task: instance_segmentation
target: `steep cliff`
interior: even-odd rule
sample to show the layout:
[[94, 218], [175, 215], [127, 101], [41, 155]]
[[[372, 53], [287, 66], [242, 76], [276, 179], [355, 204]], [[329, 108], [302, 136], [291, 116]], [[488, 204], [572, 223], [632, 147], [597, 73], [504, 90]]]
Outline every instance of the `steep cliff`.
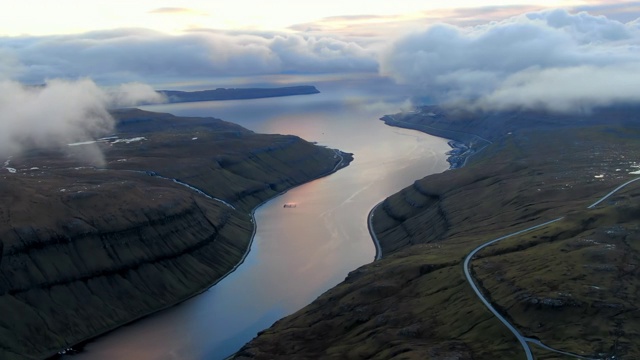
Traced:
[[[256, 134], [239, 126], [215, 119], [183, 118], [131, 109], [113, 112], [118, 124], [115, 136], [91, 144], [70, 146], [64, 151], [44, 151], [36, 149], [10, 159], [13, 172], [0, 168], [0, 239], [3, 248], [0, 266], [0, 359], [43, 358], [76, 343], [183, 300], [206, 288], [229, 271], [241, 260], [248, 248], [253, 229], [250, 212], [258, 204], [288, 188], [326, 174], [348, 164], [350, 155], [316, 146], [294, 136]], [[85, 164], [86, 154], [97, 149], [104, 154], [104, 164], [98, 166]]]

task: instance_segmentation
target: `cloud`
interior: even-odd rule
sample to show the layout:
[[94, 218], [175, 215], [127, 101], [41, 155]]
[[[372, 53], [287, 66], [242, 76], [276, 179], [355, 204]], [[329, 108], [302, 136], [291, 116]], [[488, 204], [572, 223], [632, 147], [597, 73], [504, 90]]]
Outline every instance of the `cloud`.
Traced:
[[510, 18], [517, 15], [529, 12], [540, 11], [544, 9], [544, 6], [526, 5], [502, 5], [500, 6], [485, 6], [465, 8], [447, 9], [442, 9], [434, 11], [425, 12], [425, 19], [429, 19], [431, 23], [445, 23], [460, 26], [472, 26], [479, 25], [495, 21], [499, 21]]
[[[33, 147], [46, 148], [66, 148], [66, 144], [92, 139], [113, 132], [114, 121], [108, 111], [108, 107], [132, 104], [137, 101], [151, 101], [158, 100], [158, 95], [154, 92], [150, 93], [148, 86], [140, 84], [127, 84], [107, 90], [99, 87], [90, 79], [70, 80], [48, 80], [43, 86], [27, 86], [11, 80], [0, 81], [0, 156], [6, 157], [19, 154], [23, 150]], [[102, 156], [96, 145], [83, 147], [83, 152], [87, 157], [83, 159], [98, 165], [103, 162]]]
[[116, 83], [132, 81], [148, 82], [152, 79], [175, 79], [258, 75], [292, 73], [377, 72], [377, 64], [374, 54], [356, 43], [333, 37], [278, 33], [252, 34], [228, 33], [201, 30], [175, 36], [144, 29], [121, 29], [62, 36], [0, 38], [0, 48], [6, 51], [22, 69], [17, 79], [24, 82], [37, 83], [47, 78], [65, 78], [90, 77], [100, 83]]
[[474, 106], [486, 109], [499, 109], [522, 108], [534, 109], [545, 108], [553, 111], [564, 112], [589, 112], [592, 108], [609, 105], [615, 103], [631, 103], [640, 101], [640, 75], [640, 64], [627, 63], [620, 65], [597, 66], [590, 65], [565, 68], [555, 68], [545, 69], [533, 68], [517, 73], [506, 78], [501, 87], [478, 100]]
[[595, 15], [602, 15], [608, 17], [606, 18], [617, 20], [623, 22], [627, 22], [632, 21], [640, 17], [640, 2], [636, 1], [628, 2], [630, 1], [620, 1], [610, 0], [605, 3], [601, 1], [591, 1], [590, 4], [575, 7], [571, 11], [578, 12], [585, 11]]
[[192, 14], [197, 13], [197, 12], [191, 9], [186, 8], [174, 7], [160, 7], [162, 8], [157, 8], [148, 12], [151, 14]]
[[540, 108], [562, 111], [587, 110], [591, 107], [621, 102], [640, 101], [640, 32], [640, 28], [632, 23], [625, 24], [599, 16], [593, 16], [586, 13], [570, 14], [563, 9], [525, 14], [502, 21], [466, 28], [442, 24], [402, 37], [386, 50], [381, 58], [381, 73], [393, 77], [396, 81], [413, 86], [417, 95], [429, 97], [438, 102], [466, 102], [475, 106], [501, 108], [513, 107]]
[[345, 21], [366, 21], [386, 19], [395, 19], [399, 16], [393, 15], [379, 15], [361, 14], [359, 15], [345, 15], [331, 16], [323, 18], [322, 21], [332, 22], [334, 21], [338, 22]]
[[113, 108], [128, 107], [143, 103], [161, 103], [166, 101], [166, 98], [162, 95], [154, 90], [150, 85], [134, 82], [132, 83], [128, 83], [122, 84], [107, 90], [107, 94], [110, 100], [108, 106]]
[[527, 5], [502, 5], [498, 6], [481, 6], [461, 8], [442, 8], [419, 12], [387, 15], [371, 15], [367, 14], [336, 16], [327, 17], [311, 22], [296, 24], [289, 26], [290, 30], [304, 32], [308, 34], [334, 34], [346, 38], [352, 39], [366, 46], [380, 42], [386, 43], [392, 38], [405, 34], [410, 31], [422, 29], [427, 25], [446, 23], [458, 26], [472, 26], [490, 22], [503, 20], [522, 13], [543, 10], [545, 6]]
[[18, 74], [23, 73], [24, 69], [22, 65], [13, 52], [6, 49], [0, 48], [0, 80], [4, 80], [9, 79]]

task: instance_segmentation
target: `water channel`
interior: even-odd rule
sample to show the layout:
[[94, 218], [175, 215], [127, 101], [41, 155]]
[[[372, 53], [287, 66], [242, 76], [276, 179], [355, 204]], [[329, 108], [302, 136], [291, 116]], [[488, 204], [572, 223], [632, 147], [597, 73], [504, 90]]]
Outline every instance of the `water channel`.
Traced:
[[[315, 95], [236, 101], [188, 103], [149, 106], [144, 109], [187, 116], [211, 116], [237, 123], [256, 132], [294, 134], [310, 141], [356, 154], [352, 164], [336, 173], [300, 186], [266, 203], [256, 211], [257, 232], [249, 255], [238, 269], [206, 292], [179, 305], [112, 332], [89, 343], [82, 354], [76, 355], [72, 359], [134, 359], [141, 360], [180, 359], [185, 360], [222, 359], [236, 351], [259, 331], [270, 326], [276, 320], [294, 312], [312, 301], [323, 292], [340, 282], [349, 272], [374, 259], [375, 249], [367, 230], [366, 218], [370, 209], [381, 200], [426, 175], [443, 171], [448, 168], [445, 153], [449, 148], [445, 140], [414, 131], [389, 127], [377, 119], [383, 115], [399, 111], [407, 97], [369, 89], [365, 94], [357, 84], [334, 82], [317, 87], [323, 92]], [[296, 202], [296, 208], [283, 208], [283, 203]]]

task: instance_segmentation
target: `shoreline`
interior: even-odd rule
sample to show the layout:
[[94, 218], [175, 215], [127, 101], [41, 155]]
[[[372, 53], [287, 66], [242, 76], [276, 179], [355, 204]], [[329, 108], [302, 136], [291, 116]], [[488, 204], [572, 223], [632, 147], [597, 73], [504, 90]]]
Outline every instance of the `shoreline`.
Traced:
[[[403, 128], [418, 131], [436, 137], [443, 139], [448, 140], [448, 145], [453, 149], [444, 153], [449, 156], [446, 161], [450, 164], [450, 168], [444, 171], [459, 169], [466, 166], [469, 159], [483, 150], [493, 142], [471, 133], [461, 133], [456, 131], [434, 128], [426, 125], [414, 124], [397, 120], [391, 115], [385, 115], [379, 119], [384, 121], [386, 125], [394, 127]], [[382, 247], [373, 228], [373, 217], [375, 212], [378, 208], [388, 197], [375, 205], [370, 211], [367, 217], [367, 228], [376, 250], [374, 260], [374, 262], [382, 259]], [[465, 141], [460, 138], [450, 138], [442, 135], [445, 132], [456, 133], [471, 136], [471, 139], [477, 139], [485, 142], [484, 146], [477, 148], [472, 140]], [[430, 132], [419, 127], [428, 128], [436, 131]], [[400, 126], [401, 123], [408, 126]]]
[[[446, 153], [450, 155], [447, 160], [451, 166], [450, 169], [455, 169], [460, 168], [466, 165], [469, 158], [480, 152], [493, 142], [482, 137], [476, 134], [469, 133], [453, 130], [438, 128], [432, 126], [407, 122], [401, 120], [397, 120], [393, 115], [385, 115], [380, 118], [386, 125], [419, 131], [427, 134], [448, 140], [449, 146], [453, 149]], [[481, 141], [485, 145], [480, 145]]]
[[64, 349], [43, 358], [45, 360], [53, 360], [60, 359], [66, 355], [72, 356], [83, 352], [85, 346], [95, 340], [121, 328], [170, 308], [180, 305], [186, 301], [204, 293], [233, 273], [240, 266], [243, 264], [251, 250], [255, 236], [257, 232], [257, 225], [255, 217], [255, 213], [260, 207], [293, 189], [300, 186], [328, 176], [349, 165], [349, 163], [344, 164], [345, 160], [343, 154], [351, 154], [343, 152], [337, 149], [332, 149], [340, 160], [334, 166], [332, 170], [329, 171], [283, 191], [263, 201], [254, 207], [249, 214], [253, 228], [252, 233], [245, 252], [236, 265], [226, 273], [214, 281], [209, 285], [188, 296], [162, 307], [110, 328], [100, 333], [86, 338]]

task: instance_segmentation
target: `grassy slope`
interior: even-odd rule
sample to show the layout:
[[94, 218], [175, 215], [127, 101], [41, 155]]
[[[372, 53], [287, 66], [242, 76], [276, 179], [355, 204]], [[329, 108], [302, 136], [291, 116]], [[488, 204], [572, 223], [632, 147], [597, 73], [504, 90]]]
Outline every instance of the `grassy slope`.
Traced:
[[[73, 344], [180, 301], [207, 287], [235, 266], [247, 249], [253, 228], [249, 211], [263, 201], [286, 189], [332, 171], [338, 160], [333, 150], [315, 146], [294, 136], [256, 134], [238, 126], [217, 119], [179, 118], [169, 115], [130, 110], [114, 113], [119, 120], [117, 131], [121, 138], [144, 136], [148, 140], [129, 143], [100, 144], [107, 160], [103, 168], [86, 167], [80, 160], [91, 147], [70, 147], [75, 154], [34, 150], [22, 156], [11, 159], [11, 166], [19, 170], [15, 175], [1, 168], [0, 190], [0, 238], [3, 246], [0, 267], [0, 359], [43, 358]], [[146, 170], [171, 178], [177, 178], [236, 206], [235, 210], [171, 181], [147, 175]]]
[[[513, 337], [478, 301], [463, 277], [462, 260], [468, 252], [485, 241], [570, 213], [570, 218], [539, 235], [541, 244], [524, 249], [515, 239], [504, 245], [512, 249], [500, 255], [490, 255], [494, 247], [487, 248], [473, 264], [490, 297], [529, 336], [536, 336], [564, 350], [590, 354], [601, 352], [616, 353], [624, 358], [640, 357], [639, 345], [632, 342], [639, 324], [635, 304], [639, 303], [635, 273], [638, 232], [637, 197], [640, 193], [640, 185], [633, 186], [598, 210], [584, 211], [586, 207], [627, 179], [631, 163], [640, 159], [639, 131], [637, 127], [621, 124], [622, 117], [615, 111], [606, 115], [609, 125], [594, 125], [595, 119], [589, 118], [564, 126], [562, 131], [543, 125], [510, 126], [513, 120], [498, 122], [500, 136], [491, 136], [494, 144], [472, 158], [467, 167], [427, 177], [387, 199], [374, 215], [374, 227], [382, 244], [384, 258], [355, 271], [341, 284], [321, 296], [310, 305], [268, 328], [238, 353], [238, 358], [373, 358], [387, 359], [450, 358], [467, 359], [524, 358], [523, 353]], [[559, 297], [558, 292], [571, 294], [571, 299], [581, 306], [557, 308], [533, 305], [532, 298]], [[491, 115], [463, 129], [470, 132], [491, 127]], [[464, 124], [450, 118], [445, 124], [461, 130]], [[563, 358], [537, 349], [540, 358]], [[433, 119], [422, 118], [423, 123], [435, 125]], [[607, 250], [607, 242], [613, 242], [616, 250]], [[482, 135], [489, 138], [490, 131], [482, 130]], [[613, 286], [598, 286], [608, 282]]]

